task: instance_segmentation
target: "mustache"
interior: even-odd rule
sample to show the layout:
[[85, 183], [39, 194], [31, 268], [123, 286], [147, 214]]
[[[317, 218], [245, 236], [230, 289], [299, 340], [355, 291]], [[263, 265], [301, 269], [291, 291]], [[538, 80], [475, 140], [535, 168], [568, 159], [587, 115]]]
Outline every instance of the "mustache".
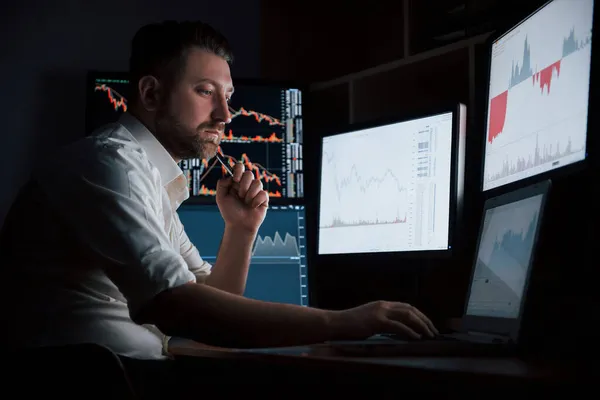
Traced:
[[212, 130], [217, 131], [220, 133], [224, 132], [225, 127], [223, 123], [215, 122], [205, 122], [207, 123], [203, 123], [198, 126], [198, 131]]

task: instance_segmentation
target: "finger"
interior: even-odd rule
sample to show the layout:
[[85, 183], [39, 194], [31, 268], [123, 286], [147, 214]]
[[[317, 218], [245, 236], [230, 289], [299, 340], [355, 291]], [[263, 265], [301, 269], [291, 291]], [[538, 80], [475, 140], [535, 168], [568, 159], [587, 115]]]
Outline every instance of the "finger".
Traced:
[[252, 171], [245, 171], [242, 175], [242, 176], [239, 182], [238, 196], [242, 199], [244, 199], [250, 187], [250, 186], [254, 180], [254, 177]]
[[423, 313], [418, 309], [416, 307], [410, 306], [413, 307], [413, 312], [414, 312], [427, 324], [430, 329], [434, 334], [439, 335], [439, 332], [430, 319]]
[[396, 309], [392, 309], [388, 317], [389, 318], [403, 323], [411, 328], [417, 332], [424, 334], [430, 337], [435, 337], [434, 333], [429, 328], [427, 324], [412, 310], [413, 306], [406, 306]]
[[421, 335], [416, 332], [408, 326], [400, 322], [393, 320], [388, 320], [386, 324], [385, 332], [390, 333], [399, 334], [416, 339], [420, 339]]
[[233, 181], [233, 178], [229, 178], [232, 179], [232, 183], [229, 189], [229, 194], [234, 195], [237, 197], [238, 196], [239, 188], [240, 187], [239, 183]]
[[216, 196], [217, 198], [221, 198], [226, 195], [227, 195], [229, 191], [232, 187], [233, 182], [232, 177], [228, 176], [218, 180], [216, 187]]
[[239, 162], [234, 165], [233, 170], [233, 180], [234, 182], [238, 182], [240, 181], [245, 170], [245, 167], [243, 163]]
[[264, 207], [268, 207], [269, 201], [269, 196], [267, 192], [268, 191], [262, 190], [253, 198], [251, 205], [252, 208]]
[[233, 194], [237, 195], [239, 188], [239, 183], [233, 181], [233, 179], [230, 175], [217, 181], [216, 191], [216, 197], [220, 198], [225, 195], [229, 194]]
[[263, 188], [262, 181], [258, 179], [254, 179], [251, 183], [245, 197], [245, 203], [247, 204], [251, 204], [253, 200], [253, 199]]

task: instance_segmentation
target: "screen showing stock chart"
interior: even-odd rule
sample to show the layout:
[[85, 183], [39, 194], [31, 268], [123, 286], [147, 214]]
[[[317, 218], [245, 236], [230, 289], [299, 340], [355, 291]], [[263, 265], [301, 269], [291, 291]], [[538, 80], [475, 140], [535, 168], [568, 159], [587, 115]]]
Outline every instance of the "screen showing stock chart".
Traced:
[[[219, 150], [225, 162], [232, 166], [239, 161], [243, 162], [247, 170], [251, 170], [257, 179], [261, 179], [272, 200], [300, 198], [304, 198], [303, 165], [302, 91], [298, 89], [271, 85], [235, 83], [235, 93], [231, 100], [232, 122], [227, 125]], [[120, 114], [128, 110], [127, 96], [129, 91], [129, 81], [125, 79], [115, 79], [99, 76], [92, 81], [88, 96], [87, 129], [91, 131], [107, 123], [116, 121]], [[197, 200], [204, 199], [210, 203], [214, 202], [217, 180], [228, 174], [215, 157], [213, 160], [191, 159], [183, 160], [179, 165], [188, 178], [190, 195]]]
[[539, 194], [529, 198], [486, 210], [483, 222], [482, 234], [479, 240], [479, 245], [474, 274], [473, 275], [467, 308], [467, 315], [506, 318], [516, 318], [519, 314], [533, 251], [535, 239], [539, 225], [543, 195]]
[[419, 119], [325, 137], [322, 146], [319, 217], [318, 254], [341, 254], [436, 250], [446, 250], [449, 246], [449, 233], [453, 116], [451, 112]]
[[556, 0], [548, 4], [505, 35], [493, 43], [490, 72], [488, 113], [483, 182], [483, 190], [488, 190], [573, 163], [585, 159], [590, 75], [593, 0]]
[[[260, 300], [308, 306], [308, 286], [306, 254], [305, 215], [304, 206], [296, 205], [271, 205], [260, 228], [252, 250], [252, 255], [244, 296]], [[198, 249], [203, 259], [215, 265], [224, 229], [224, 223], [217, 205], [200, 205], [183, 206], [177, 211], [191, 241]]]

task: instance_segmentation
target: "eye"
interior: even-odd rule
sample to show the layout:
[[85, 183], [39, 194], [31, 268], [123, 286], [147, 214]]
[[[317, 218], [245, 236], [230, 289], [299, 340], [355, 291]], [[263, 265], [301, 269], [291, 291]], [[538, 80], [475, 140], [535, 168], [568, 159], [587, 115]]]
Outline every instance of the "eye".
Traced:
[[195, 90], [202, 95], [209, 96], [213, 94], [213, 91], [208, 89], [205, 89], [199, 88]]

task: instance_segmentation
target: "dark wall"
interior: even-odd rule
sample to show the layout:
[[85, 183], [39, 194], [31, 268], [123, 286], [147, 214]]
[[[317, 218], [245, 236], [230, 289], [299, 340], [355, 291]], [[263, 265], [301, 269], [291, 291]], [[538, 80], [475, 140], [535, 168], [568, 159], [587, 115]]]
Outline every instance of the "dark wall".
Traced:
[[0, 180], [2, 187], [0, 194], [0, 226], [19, 186], [30, 172], [31, 163], [37, 155], [55, 145], [84, 135], [85, 75], [88, 69], [121, 71], [127, 68], [130, 38], [141, 25], [167, 19], [200, 19], [212, 24], [229, 38], [236, 54], [236, 61], [232, 67], [234, 76], [254, 78], [260, 75], [259, 50], [260, 0], [243, 1], [235, 0], [226, 2], [177, 0], [164, 1], [148, 0], [117, 1], [113, 0], [93, 1], [59, 1], [25, 0], [5, 3], [0, 8], [0, 73], [3, 79], [0, 112], [2, 131], [0, 135]]
[[399, 58], [404, 55], [403, 40], [403, 1], [384, 0], [371, 2], [367, 8], [363, 2], [352, 2], [339, 0], [321, 1], [315, 0], [293, 1], [263, 0], [261, 34], [262, 41], [264, 45], [261, 50], [262, 70], [264, 75], [276, 79], [291, 79], [306, 82], [316, 82], [334, 78]]

